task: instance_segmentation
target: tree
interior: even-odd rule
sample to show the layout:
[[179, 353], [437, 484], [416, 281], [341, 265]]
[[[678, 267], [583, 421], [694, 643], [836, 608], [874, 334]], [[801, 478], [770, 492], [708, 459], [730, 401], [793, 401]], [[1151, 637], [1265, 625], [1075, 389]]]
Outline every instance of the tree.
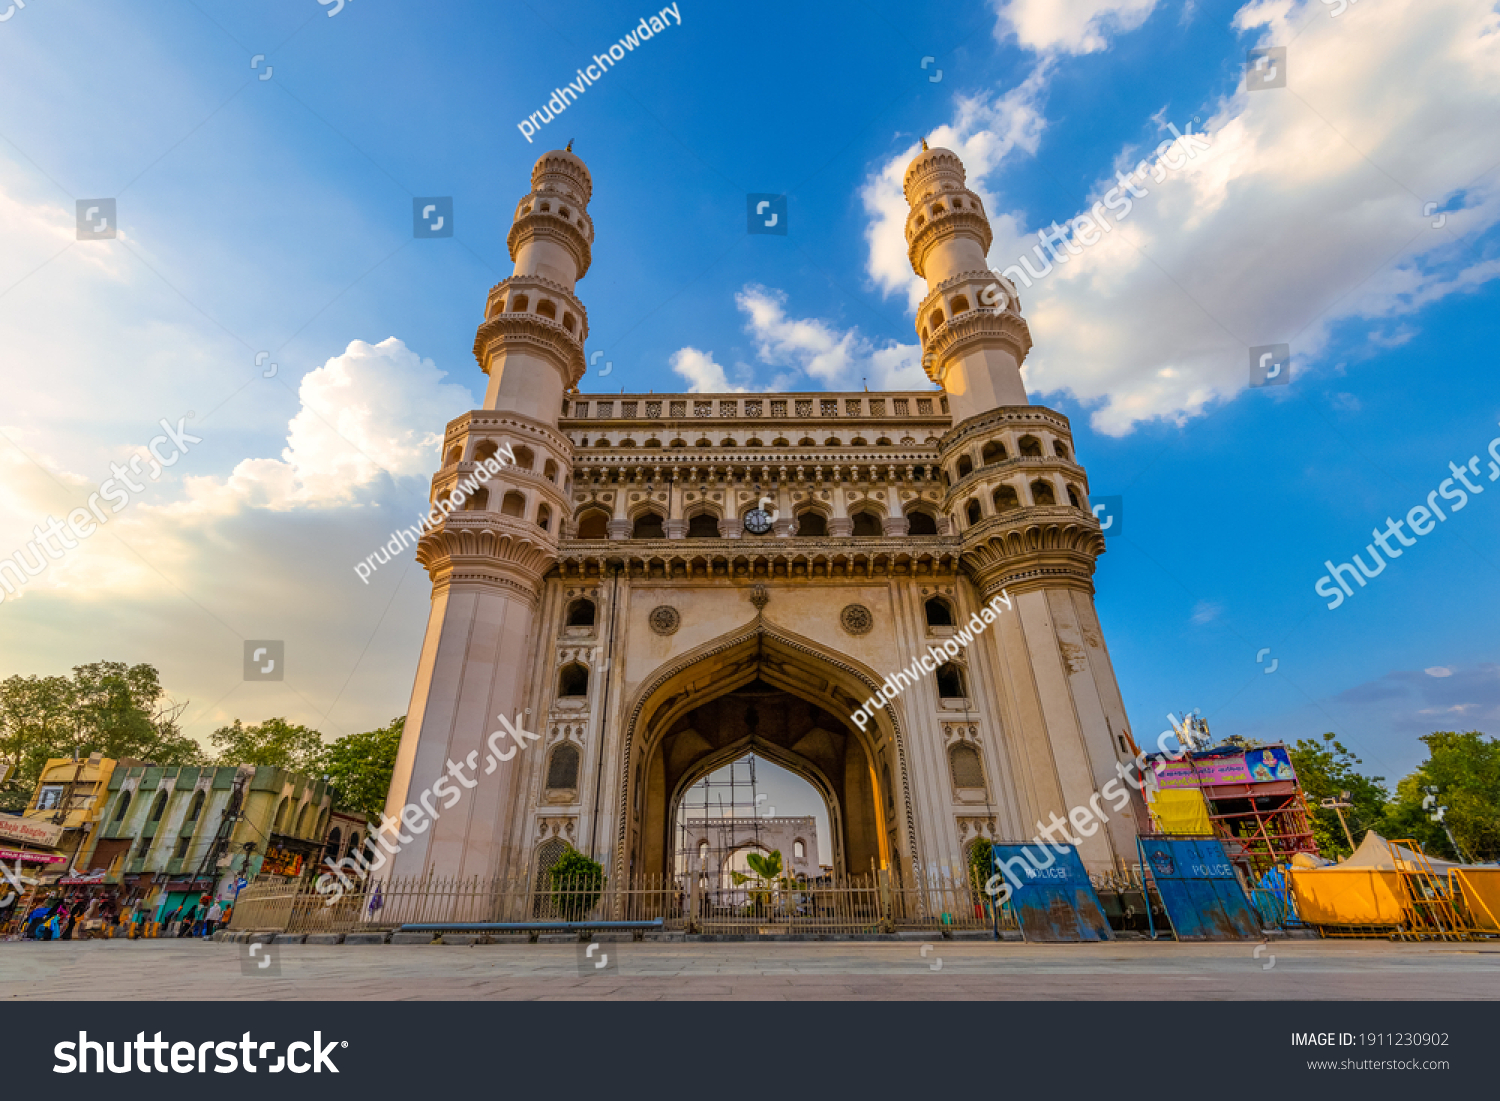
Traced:
[[[1357, 845], [1366, 829], [1381, 829], [1389, 795], [1384, 785], [1384, 777], [1366, 777], [1355, 768], [1363, 762], [1354, 755], [1330, 732], [1323, 735], [1323, 745], [1312, 739], [1300, 739], [1292, 746], [1288, 746], [1288, 754], [1312, 809], [1312, 828], [1320, 852], [1331, 858], [1349, 855], [1351, 851], [1336, 812], [1319, 806], [1323, 799], [1331, 798], [1349, 802], [1351, 806], [1343, 812]], [[1341, 792], [1350, 792], [1349, 800], [1341, 800]]]
[[13, 767], [0, 795], [0, 807], [11, 810], [23, 809], [47, 759], [73, 756], [84, 758], [95, 752], [112, 759], [133, 758], [169, 766], [204, 763], [204, 755], [196, 742], [181, 733], [177, 721], [187, 705], [174, 703], [166, 694], [154, 665], [105, 661], [74, 667], [72, 677], [13, 676], [0, 683], [0, 759]]
[[210, 739], [216, 751], [215, 765], [226, 766], [246, 764], [283, 769], [317, 775], [325, 749], [320, 732], [301, 725], [288, 724], [284, 718], [270, 718], [258, 725], [245, 726], [239, 719], [213, 732]]
[[557, 914], [564, 920], [582, 920], [588, 917], [601, 896], [604, 882], [603, 866], [570, 846], [549, 871], [549, 881]]
[[394, 719], [384, 727], [342, 737], [323, 750], [319, 772], [328, 776], [336, 794], [336, 805], [340, 809], [364, 815], [368, 819], [378, 818], [383, 812], [404, 727], [405, 716]]
[[[1484, 863], [1500, 858], [1500, 740], [1475, 731], [1461, 732], [1435, 732], [1420, 739], [1428, 746], [1428, 759], [1398, 786], [1398, 797], [1389, 814], [1391, 833], [1421, 840], [1430, 854]], [[1430, 786], [1438, 789], [1431, 807], [1423, 807]], [[1440, 822], [1433, 819], [1437, 807], [1447, 807]], [[1455, 851], [1447, 836], [1449, 830], [1461, 851]]]

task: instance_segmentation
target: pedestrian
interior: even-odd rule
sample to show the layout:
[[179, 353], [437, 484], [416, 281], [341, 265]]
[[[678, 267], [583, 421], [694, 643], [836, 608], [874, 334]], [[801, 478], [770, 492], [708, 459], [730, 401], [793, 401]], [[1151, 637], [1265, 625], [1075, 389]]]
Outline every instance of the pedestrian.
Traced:
[[184, 913], [178, 929], [178, 937], [185, 937], [189, 935], [192, 927], [197, 909], [196, 904]]
[[222, 910], [218, 900], [214, 900], [208, 911], [202, 934], [205, 939], [211, 937], [222, 917]]

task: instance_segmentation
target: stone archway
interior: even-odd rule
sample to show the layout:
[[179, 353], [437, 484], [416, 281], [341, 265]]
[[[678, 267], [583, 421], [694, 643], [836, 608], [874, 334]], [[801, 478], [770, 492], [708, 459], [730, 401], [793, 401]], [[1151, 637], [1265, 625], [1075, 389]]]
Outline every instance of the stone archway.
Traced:
[[685, 791], [709, 772], [752, 751], [808, 781], [823, 797], [829, 810], [833, 864], [836, 874], [868, 873], [872, 866], [897, 870], [911, 863], [917, 850], [900, 719], [893, 705], [885, 707], [864, 732], [846, 718], [876, 689], [877, 677], [843, 657], [759, 620], [746, 628], [687, 653], [647, 680], [629, 714], [622, 765], [614, 863], [616, 876], [657, 875], [670, 871], [677, 803]]

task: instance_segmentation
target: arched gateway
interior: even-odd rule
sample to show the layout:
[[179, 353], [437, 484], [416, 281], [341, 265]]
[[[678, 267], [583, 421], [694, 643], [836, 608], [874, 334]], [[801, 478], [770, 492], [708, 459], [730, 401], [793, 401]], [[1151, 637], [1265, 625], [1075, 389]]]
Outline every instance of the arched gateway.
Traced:
[[672, 867], [677, 809], [684, 793], [704, 776], [752, 751], [809, 781], [829, 806], [833, 871], [839, 876], [906, 863], [914, 851], [912, 816], [892, 811], [909, 803], [904, 797], [906, 769], [900, 718], [890, 704], [862, 729], [848, 718], [880, 685], [872, 671], [769, 624], [762, 613], [750, 626], [691, 651], [659, 670], [641, 689], [630, 712], [618, 785], [616, 873], [666, 874]]
[[[507, 237], [515, 274], [489, 290], [474, 352], [488, 380], [483, 406], [448, 424], [417, 555], [433, 582], [432, 606], [386, 813], [396, 849], [382, 875], [532, 879], [575, 848], [603, 864], [615, 886], [641, 875], [670, 876], [675, 807], [685, 789], [714, 768], [752, 751], [806, 778], [828, 802], [835, 873], [885, 872], [885, 883], [959, 869], [976, 837], [1022, 840], [1089, 803], [1136, 751], [1093, 603], [1093, 564], [1105, 546], [1066, 416], [1029, 402], [1019, 369], [1032, 344], [1016, 284], [1030, 285], [1021, 269], [987, 270], [990, 224], [954, 153], [923, 147], [905, 173], [908, 256], [930, 290], [915, 317], [931, 391], [777, 394], [581, 394], [589, 318], [574, 290], [593, 262], [592, 177], [571, 151], [551, 151], [538, 160]], [[1085, 865], [1098, 872], [1133, 863], [1138, 803], [1077, 840]]]

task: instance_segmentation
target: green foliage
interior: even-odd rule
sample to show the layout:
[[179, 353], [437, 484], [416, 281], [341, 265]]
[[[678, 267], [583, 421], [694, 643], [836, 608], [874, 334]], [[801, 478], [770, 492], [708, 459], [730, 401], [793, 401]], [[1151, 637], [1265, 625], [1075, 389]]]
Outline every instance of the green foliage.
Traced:
[[318, 775], [325, 748], [320, 733], [305, 726], [289, 724], [283, 718], [270, 718], [258, 725], [245, 726], [238, 718], [229, 726], [220, 727], [209, 738], [216, 752], [214, 763], [221, 766], [246, 764], [283, 769]]
[[134, 758], [164, 765], [189, 765], [206, 763], [200, 746], [182, 733], [176, 722], [187, 705], [172, 702], [161, 685], [158, 671], [147, 663], [100, 662], [74, 667], [72, 676], [13, 676], [0, 683], [0, 760], [13, 766], [0, 794], [0, 809], [19, 810], [24, 807], [48, 758], [68, 757], [76, 752], [82, 759], [95, 751], [113, 759]]
[[587, 918], [601, 896], [604, 883], [604, 869], [600, 864], [570, 846], [549, 872], [549, 883], [553, 893], [554, 906], [558, 916], [565, 920], [582, 920]]
[[343, 737], [323, 749], [317, 774], [327, 775], [334, 789], [338, 808], [370, 818], [379, 818], [384, 808], [404, 727], [405, 716], [394, 719], [384, 727]]
[[1350, 807], [1343, 812], [1356, 845], [1370, 828], [1384, 833], [1383, 817], [1389, 796], [1382, 777], [1366, 777], [1355, 768], [1363, 762], [1330, 733], [1324, 733], [1321, 744], [1313, 739], [1300, 739], [1288, 748], [1288, 754], [1312, 809], [1311, 817], [1314, 837], [1321, 853], [1331, 859], [1349, 855], [1351, 850], [1335, 810], [1318, 806], [1326, 798], [1338, 799], [1343, 791], [1350, 791]]
[[783, 858], [780, 850], [774, 850], [768, 854], [763, 855], [755, 852], [749, 852], [746, 856], [746, 863], [760, 879], [768, 883], [776, 879], [781, 874]]
[[993, 845], [987, 838], [979, 837], [971, 846], [969, 852], [969, 876], [971, 883], [981, 888], [986, 884], [993, 874]]
[[[1434, 732], [1421, 738], [1428, 748], [1428, 759], [1398, 786], [1397, 797], [1388, 815], [1393, 835], [1414, 837], [1423, 842], [1430, 854], [1484, 863], [1500, 858], [1500, 740], [1476, 732]], [[1435, 805], [1447, 807], [1442, 823], [1432, 822], [1432, 810], [1422, 806], [1428, 786], [1438, 788]], [[1448, 837], [1449, 830], [1460, 851], [1455, 851]]]

